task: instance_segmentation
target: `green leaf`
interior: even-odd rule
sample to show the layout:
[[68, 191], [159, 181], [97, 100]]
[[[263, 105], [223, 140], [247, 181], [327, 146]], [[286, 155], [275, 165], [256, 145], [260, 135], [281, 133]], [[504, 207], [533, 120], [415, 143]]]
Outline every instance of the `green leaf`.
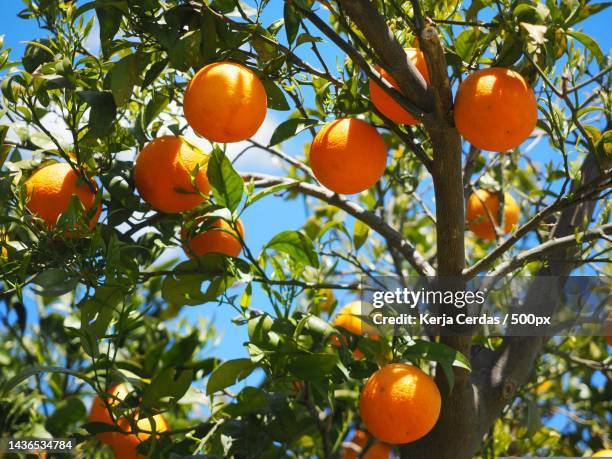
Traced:
[[181, 370], [173, 368], [166, 368], [157, 376], [153, 380], [150, 385], [146, 386], [143, 393], [142, 405], [145, 407], [152, 407], [157, 405], [161, 398], [169, 397], [175, 400], [179, 400], [188, 390], [193, 380], [193, 370]]
[[300, 16], [297, 9], [289, 2], [285, 2], [284, 5], [284, 12], [283, 10], [285, 30], [287, 38], [288, 44], [291, 46], [296, 38], [300, 25]]
[[141, 89], [147, 89], [157, 78], [163, 71], [166, 67], [168, 63], [168, 59], [162, 59], [162, 60], [155, 62], [151, 64], [146, 73], [141, 84]]
[[445, 344], [426, 341], [417, 341], [414, 345], [410, 346], [403, 356], [407, 358], [414, 356], [427, 360], [438, 362], [441, 366], [444, 372], [448, 382], [450, 392], [453, 388], [455, 379], [453, 371], [454, 366], [471, 371], [471, 367], [468, 359], [460, 352]]
[[478, 40], [480, 36], [480, 31], [476, 28], [464, 30], [459, 34], [455, 42], [455, 50], [457, 54], [461, 57], [464, 62], [471, 62], [472, 57], [478, 46]]
[[297, 37], [296, 47], [302, 45], [300, 44], [309, 43], [314, 43], [321, 42], [324, 40], [320, 37], [313, 36], [307, 33], [302, 33]]
[[265, 392], [259, 388], [247, 386], [238, 395], [235, 403], [229, 405], [224, 409], [231, 417], [244, 416], [253, 413], [261, 412], [265, 408], [267, 401]]
[[195, 330], [188, 336], [178, 340], [163, 356], [162, 360], [165, 367], [181, 367], [186, 365], [186, 363], [190, 361], [196, 349], [200, 345], [199, 334], [197, 330]]
[[208, 381], [206, 391], [207, 395], [211, 395], [226, 388], [231, 386], [236, 383], [245, 378], [258, 366], [249, 359], [244, 358], [240, 359], [235, 359], [224, 362], [213, 371]]
[[87, 383], [90, 387], [95, 389], [96, 385], [93, 380], [92, 380], [80, 372], [60, 367], [50, 367], [32, 366], [26, 368], [0, 386], [0, 398], [7, 396], [10, 391], [26, 380], [35, 375], [43, 373], [59, 373], [73, 376]]
[[214, 16], [206, 8], [202, 8], [202, 17], [200, 29], [201, 33], [202, 53], [205, 60], [209, 61], [213, 59], [217, 50], [218, 39]]
[[266, 79], [262, 81], [265, 88], [267, 96], [268, 108], [281, 111], [286, 111], [290, 109], [290, 107], [281, 88], [275, 84], [272, 80]]
[[603, 53], [599, 45], [593, 38], [586, 34], [582, 32], [574, 31], [568, 31], [567, 34], [573, 37], [584, 45], [586, 49], [588, 49], [599, 64], [603, 66], [605, 63], [605, 58]]
[[[200, 258], [184, 262], [175, 267], [174, 272], [164, 278], [161, 288], [162, 297], [170, 303], [177, 306], [188, 305], [198, 305], [213, 301], [233, 284], [234, 278], [228, 275], [227, 264], [224, 256], [216, 254], [210, 254]], [[208, 282], [206, 289], [202, 291], [203, 282]]]
[[25, 70], [30, 73], [34, 72], [38, 67], [53, 60], [54, 56], [52, 50], [48, 48], [49, 42], [46, 38], [38, 41], [29, 41], [24, 53], [22, 60], [22, 64]]
[[81, 312], [81, 330], [83, 334], [81, 338], [81, 342], [85, 352], [92, 356], [96, 356], [99, 354], [97, 341], [103, 338], [106, 334], [107, 329], [113, 316], [114, 310], [120, 303], [123, 298], [123, 293], [122, 289], [115, 286], [101, 286], [96, 291], [93, 296], [85, 298], [78, 306]]
[[213, 196], [217, 204], [225, 207], [234, 212], [240, 203], [244, 192], [244, 182], [241, 176], [234, 169], [231, 162], [219, 148], [215, 147], [212, 152], [208, 163], [207, 174], [208, 179], [213, 192]]
[[116, 105], [112, 93], [107, 91], [80, 91], [76, 94], [87, 103], [91, 108], [89, 116], [89, 129], [96, 138], [102, 138], [108, 133], [116, 117]]
[[269, 146], [274, 146], [294, 136], [303, 130], [318, 123], [318, 120], [301, 118], [291, 118], [278, 125], [271, 137], [269, 144]]
[[[111, 44], [113, 39], [119, 30], [123, 16], [122, 9], [127, 13], [127, 4], [125, 1], [103, 0], [99, 0], [91, 3], [96, 7], [96, 13], [98, 20], [100, 33], [100, 40], [103, 56], [108, 57], [110, 54]], [[85, 8], [84, 4], [81, 8]]]
[[71, 425], [75, 424], [85, 417], [87, 412], [84, 404], [80, 397], [73, 395], [59, 401], [56, 405], [55, 409], [45, 423], [45, 427], [49, 433], [56, 437], [63, 435]]
[[33, 284], [38, 285], [42, 289], [37, 289], [36, 293], [43, 296], [54, 297], [63, 295], [73, 290], [78, 283], [77, 279], [69, 277], [68, 273], [61, 269], [57, 268], [52, 268], [38, 274], [32, 281]]
[[129, 54], [116, 62], [110, 71], [110, 84], [112, 93], [116, 106], [120, 107], [128, 103], [132, 95], [134, 87], [138, 82], [139, 78], [138, 59], [137, 54]]
[[277, 234], [265, 247], [265, 249], [270, 249], [287, 254], [295, 263], [305, 266], [319, 267], [318, 257], [311, 239], [301, 232], [288, 230]]
[[353, 241], [355, 250], [359, 250], [363, 245], [366, 241], [368, 237], [370, 229], [368, 225], [357, 219], [355, 222], [353, 234]]
[[292, 358], [288, 365], [288, 369], [300, 379], [310, 381], [325, 379], [334, 369], [338, 360], [337, 354], [317, 353], [319, 354], [301, 354]]
[[149, 126], [149, 124], [157, 118], [169, 104], [169, 98], [163, 94], [159, 93], [155, 93], [152, 97], [148, 104], [146, 106], [143, 113], [142, 120], [142, 128], [145, 129]]
[[286, 189], [295, 185], [292, 183], [282, 183], [264, 189], [250, 196], [247, 200], [247, 205], [249, 206], [253, 204], [264, 197]]

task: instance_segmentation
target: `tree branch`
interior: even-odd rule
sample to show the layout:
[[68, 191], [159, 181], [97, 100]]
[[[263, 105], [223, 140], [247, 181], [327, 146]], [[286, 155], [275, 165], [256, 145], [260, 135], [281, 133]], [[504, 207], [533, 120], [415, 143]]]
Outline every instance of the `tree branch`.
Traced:
[[515, 233], [503, 242], [492, 251], [469, 268], [463, 271], [463, 275], [469, 279], [492, 266], [496, 260], [509, 250], [525, 235], [553, 213], [557, 211], [585, 200], [595, 200], [600, 191], [610, 186], [612, 177], [612, 169], [598, 176], [591, 182], [586, 183], [579, 189], [574, 191], [567, 196], [560, 198], [536, 214], [523, 225], [517, 229]]
[[388, 71], [397, 83], [403, 96], [425, 112], [430, 112], [433, 107], [431, 98], [427, 90], [427, 85], [423, 77], [412, 62], [408, 58], [402, 46], [396, 38], [388, 25], [386, 20], [378, 11], [370, 0], [338, 0], [338, 2], [366, 37], [368, 43], [379, 58], [383, 67]]
[[582, 242], [589, 242], [603, 237], [612, 234], [612, 222], [600, 227], [580, 233], [549, 240], [537, 246], [518, 254], [508, 261], [501, 264], [493, 271], [489, 275], [495, 277], [502, 276], [511, 272], [527, 263], [541, 258], [545, 255], [558, 250], [578, 246], [578, 239]]
[[415, 248], [410, 242], [381, 218], [344, 197], [326, 189], [312, 184], [287, 178], [255, 173], [242, 173], [242, 177], [246, 180], [254, 180], [255, 187], [263, 188], [281, 184], [290, 184], [292, 190], [321, 200], [339, 208], [366, 224], [380, 235], [393, 247], [399, 251], [420, 275], [429, 276], [435, 275], [434, 269]]

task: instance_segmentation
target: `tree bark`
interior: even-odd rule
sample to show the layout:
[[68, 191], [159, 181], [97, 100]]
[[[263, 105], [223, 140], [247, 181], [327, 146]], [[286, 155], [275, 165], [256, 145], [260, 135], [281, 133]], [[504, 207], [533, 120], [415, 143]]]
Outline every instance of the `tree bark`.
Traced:
[[[464, 230], [465, 222], [461, 139], [452, 120], [452, 97], [443, 50], [435, 26], [426, 18], [420, 25], [420, 45], [426, 57], [432, 83], [423, 94], [422, 80], [416, 77], [414, 66], [404, 58], [403, 51], [382, 17], [369, 0], [338, 0], [348, 15], [357, 25], [407, 98], [427, 112], [423, 119], [426, 130], [430, 137], [434, 156], [431, 171], [435, 188], [437, 231], [437, 276], [461, 276], [465, 265]], [[481, 348], [471, 349], [471, 337], [444, 337], [442, 341], [470, 357], [473, 372], [455, 369], [455, 383], [453, 391], [449, 392], [442, 371], [437, 371], [436, 381], [443, 395], [440, 418], [432, 431], [422, 439], [401, 447], [401, 457], [408, 459], [429, 458], [452, 459], [471, 458], [478, 450], [484, 437], [507, 404], [513, 399], [517, 388], [528, 380], [545, 339], [533, 337], [508, 337], [496, 352]], [[593, 199], [564, 209], [552, 237], [557, 238], [570, 235], [575, 225], [591, 220], [597, 195]], [[568, 261], [568, 248], [564, 245], [547, 253], [551, 268], [542, 274], [568, 275], [574, 264]], [[593, 153], [584, 163], [581, 184], [588, 182], [600, 175]], [[531, 295], [539, 294], [533, 286]]]

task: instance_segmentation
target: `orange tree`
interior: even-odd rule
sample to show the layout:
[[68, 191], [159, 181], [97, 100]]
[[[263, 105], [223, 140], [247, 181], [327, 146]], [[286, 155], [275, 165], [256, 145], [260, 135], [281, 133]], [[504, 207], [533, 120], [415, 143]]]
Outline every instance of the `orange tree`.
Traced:
[[[339, 1], [129, 0], [26, 0], [20, 18], [36, 21], [48, 36], [29, 42], [20, 61], [12, 62], [6, 49], [1, 50], [1, 187], [0, 432], [7, 437], [48, 436], [77, 438], [83, 457], [178, 457], [204, 453], [208, 457], [359, 457], [384, 457], [392, 449], [403, 458], [493, 457], [499, 454], [579, 455], [609, 447], [610, 362], [603, 338], [381, 336], [346, 311], [334, 320], [335, 298], [355, 299], [361, 276], [453, 276], [466, 281], [481, 273], [567, 276], [579, 269], [609, 276], [610, 107], [608, 98], [609, 60], [580, 23], [605, 10], [607, 4], [584, 1]], [[210, 324], [177, 319], [184, 307], [208, 304], [237, 311], [233, 326], [249, 329], [244, 358], [225, 361], [206, 356], [215, 330]], [[310, 213], [305, 222], [252, 250], [240, 217], [273, 200], [302, 200]], [[269, 175], [235, 168], [224, 142], [246, 141], [243, 154], [271, 155], [285, 164], [283, 174]], [[251, 139], [268, 110], [282, 119], [267, 143]], [[183, 136], [190, 127], [213, 143], [203, 152]], [[180, 263], [163, 255], [170, 247], [183, 247], [189, 260]], [[284, 153], [294, 137], [304, 144], [304, 152]], [[85, 46], [97, 33], [99, 28], [100, 52]], [[235, 386], [257, 369], [264, 377]], [[565, 412], [566, 425], [554, 420]]]

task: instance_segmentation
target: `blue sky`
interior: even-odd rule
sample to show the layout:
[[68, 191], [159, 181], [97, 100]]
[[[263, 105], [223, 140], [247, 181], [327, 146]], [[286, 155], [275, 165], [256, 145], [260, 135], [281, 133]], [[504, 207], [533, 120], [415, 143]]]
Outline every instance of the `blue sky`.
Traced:
[[[300, 228], [306, 215], [304, 204], [300, 200], [289, 202], [273, 197], [268, 197], [249, 209], [244, 215], [243, 220], [249, 245], [255, 253], [273, 236], [283, 230]], [[246, 351], [242, 344], [246, 339], [246, 329], [232, 324], [229, 320], [236, 315], [235, 311], [227, 307], [218, 307], [211, 304], [193, 307], [185, 307], [184, 315], [192, 320], [203, 316], [214, 321], [222, 337], [212, 354], [227, 359], [246, 355]], [[46, 35], [45, 31], [39, 29], [36, 22], [19, 19], [16, 15], [23, 7], [21, 0], [2, 0], [2, 15], [0, 15], [0, 35], [4, 35], [5, 46], [13, 49], [11, 59], [18, 60], [22, 54], [25, 45], [21, 42]], [[599, 42], [604, 52], [608, 54], [612, 45], [612, 38], [609, 32], [610, 14], [603, 13], [579, 25], [576, 29], [584, 29]], [[271, 171], [276, 167], [267, 154], [260, 151], [253, 151], [246, 161], [238, 164], [242, 170], [256, 170]], [[283, 120], [289, 112], [270, 112], [265, 129], [260, 138], [264, 143], [272, 132], [274, 126]], [[324, 57], [333, 69], [337, 60], [343, 61], [344, 57], [330, 43], [323, 43], [321, 47]], [[309, 140], [306, 133], [283, 145], [283, 149], [288, 153], [301, 155], [303, 142]], [[282, 1], [272, 0], [264, 18], [267, 23], [282, 17]], [[256, 291], [251, 305], [257, 309], [268, 310], [267, 299], [260, 291]], [[551, 152], [546, 141], [542, 141], [534, 148], [534, 155], [540, 155], [544, 158], [550, 158]], [[315, 62], [305, 46], [303, 56], [310, 61]], [[89, 45], [95, 47], [97, 42], [93, 40]], [[35, 315], [35, 308], [31, 306], [30, 311]], [[314, 32], [315, 26], [309, 26]]]

